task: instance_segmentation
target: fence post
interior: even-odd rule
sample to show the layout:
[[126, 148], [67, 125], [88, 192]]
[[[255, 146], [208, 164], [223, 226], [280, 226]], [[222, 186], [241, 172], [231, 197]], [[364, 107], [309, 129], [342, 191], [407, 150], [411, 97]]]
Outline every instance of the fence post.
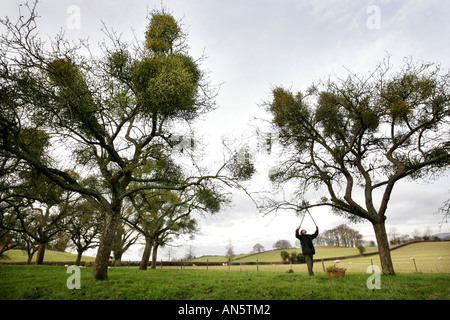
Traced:
[[257, 270], [259, 273], [259, 266], [258, 259], [256, 260], [257, 266]]
[[206, 268], [208, 271], [209, 263], [209, 259], [207, 259], [207, 266], [206, 264], [207, 268]]
[[415, 259], [414, 257], [410, 258], [413, 260], [416, 272], [417, 273], [418, 272], [416, 264]]

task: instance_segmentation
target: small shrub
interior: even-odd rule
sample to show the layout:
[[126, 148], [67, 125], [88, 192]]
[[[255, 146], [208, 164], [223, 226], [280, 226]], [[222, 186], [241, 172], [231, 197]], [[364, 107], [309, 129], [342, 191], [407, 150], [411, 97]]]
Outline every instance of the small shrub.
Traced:
[[364, 246], [360, 245], [358, 246], [357, 247], [357, 248], [360, 254], [363, 255], [364, 252], [366, 252], [366, 248]]
[[290, 256], [290, 262], [292, 263], [296, 263], [297, 261], [297, 254], [296, 252], [292, 252]]
[[283, 250], [280, 254], [283, 261], [285, 262], [289, 260], [289, 254], [288, 252]]
[[302, 263], [306, 263], [306, 260], [303, 254], [301, 253], [300, 252], [297, 256], [297, 262]]

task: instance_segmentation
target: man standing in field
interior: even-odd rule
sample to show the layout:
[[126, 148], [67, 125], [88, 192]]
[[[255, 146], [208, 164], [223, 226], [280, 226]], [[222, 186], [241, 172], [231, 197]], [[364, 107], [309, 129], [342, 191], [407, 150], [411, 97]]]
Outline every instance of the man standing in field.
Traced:
[[315, 253], [315, 248], [314, 248], [312, 240], [316, 238], [318, 235], [318, 228], [316, 225], [316, 230], [314, 234], [311, 235], [307, 234], [305, 229], [301, 230], [301, 231], [300, 235], [299, 233], [300, 225], [296, 230], [295, 235], [300, 241], [302, 249], [302, 253], [304, 256], [307, 264], [308, 270], [309, 275], [312, 276], [314, 275], [313, 268], [313, 256]]

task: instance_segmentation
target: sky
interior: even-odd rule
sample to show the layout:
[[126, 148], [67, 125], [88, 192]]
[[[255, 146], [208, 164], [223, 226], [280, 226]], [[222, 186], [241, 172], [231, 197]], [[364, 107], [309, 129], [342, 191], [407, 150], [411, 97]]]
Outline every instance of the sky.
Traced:
[[[146, 13], [163, 6], [181, 21], [188, 34], [189, 53], [194, 57], [207, 57], [200, 66], [208, 71], [211, 85], [221, 85], [216, 100], [217, 108], [202, 121], [196, 134], [203, 135], [211, 150], [216, 150], [222, 137], [254, 137], [254, 119], [268, 116], [261, 105], [270, 98], [271, 88], [282, 85], [295, 91], [304, 91], [312, 82], [334, 75], [345, 75], [348, 68], [358, 74], [365, 74], [389, 54], [394, 65], [400, 66], [405, 57], [412, 57], [417, 61], [440, 62], [444, 70], [448, 70], [450, 53], [450, 22], [450, 2], [446, 0], [382, 0], [378, 1], [354, 0], [238, 0], [133, 0], [129, 1], [109, 0], [42, 0], [38, 6], [38, 28], [42, 37], [52, 36], [62, 30], [69, 39], [88, 38], [93, 48], [105, 37], [101, 30], [104, 25], [122, 34], [122, 38], [133, 40], [134, 36], [142, 37], [148, 22]], [[196, 256], [225, 254], [227, 245], [231, 243], [236, 253], [249, 253], [257, 242], [269, 251], [276, 241], [282, 239], [295, 243], [294, 231], [299, 224], [299, 218], [293, 212], [285, 211], [263, 216], [249, 197], [236, 191], [232, 206], [214, 215], [201, 218], [200, 223], [201, 230], [194, 240], [181, 238], [171, 256], [182, 258], [191, 245]], [[436, 212], [449, 197], [450, 179], [447, 174], [429, 183], [403, 181], [397, 184], [391, 199], [386, 224], [387, 232], [395, 228], [398, 234], [410, 234], [416, 230], [422, 233], [428, 227], [435, 233], [450, 232], [449, 224], [441, 224], [443, 218]], [[348, 221], [323, 209], [311, 212], [321, 230], [331, 229]], [[1, 17], [8, 16], [13, 20], [17, 17], [17, 7], [24, 1], [8, 0], [2, 2]], [[371, 223], [349, 225], [360, 232], [365, 240], [375, 240]], [[123, 260], [139, 260], [142, 250], [141, 246], [136, 246], [124, 255]], [[309, 231], [314, 232], [314, 223], [307, 216], [303, 226]], [[168, 253], [163, 249], [159, 258], [168, 259]]]

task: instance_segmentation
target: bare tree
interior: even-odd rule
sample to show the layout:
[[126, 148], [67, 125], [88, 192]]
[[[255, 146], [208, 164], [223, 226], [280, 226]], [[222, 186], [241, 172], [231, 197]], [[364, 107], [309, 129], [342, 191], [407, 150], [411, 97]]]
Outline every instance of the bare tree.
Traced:
[[235, 255], [233, 243], [232, 245], [232, 242], [230, 238], [228, 245], [226, 247], [226, 256], [227, 256], [229, 261], [231, 261]]
[[258, 243], [254, 245], [253, 248], [253, 252], [258, 253], [264, 252], [265, 251], [263, 246], [259, 243]]
[[195, 259], [195, 254], [194, 250], [195, 250], [192, 244], [190, 244], [187, 248], [186, 254], [185, 256], [185, 260], [189, 261], [193, 259]]
[[293, 247], [292, 246], [291, 243], [287, 240], [279, 240], [274, 243], [273, 248], [279, 250], [285, 249], [289, 249]]

